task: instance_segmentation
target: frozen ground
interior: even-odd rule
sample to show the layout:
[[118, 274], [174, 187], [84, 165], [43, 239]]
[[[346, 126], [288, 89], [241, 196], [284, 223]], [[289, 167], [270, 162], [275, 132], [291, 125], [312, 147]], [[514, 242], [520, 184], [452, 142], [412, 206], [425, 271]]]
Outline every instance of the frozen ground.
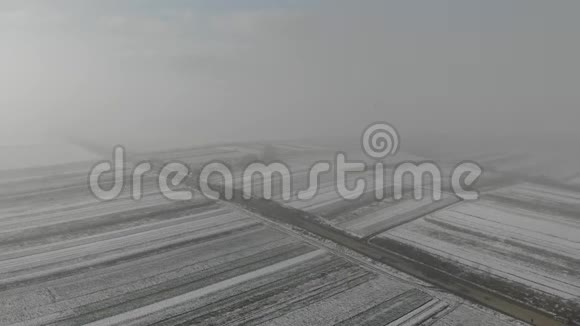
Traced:
[[341, 215], [332, 220], [332, 224], [336, 227], [344, 230], [359, 237], [366, 237], [378, 232], [389, 229], [408, 222], [438, 208], [457, 202], [457, 199], [452, 195], [445, 193], [441, 201], [434, 201], [430, 195], [426, 195], [422, 200], [415, 200], [412, 196], [408, 195], [399, 200], [390, 199], [386, 199], [380, 202], [375, 202], [368, 206], [365, 206], [353, 212]]
[[[492, 196], [477, 201], [458, 204], [415, 221], [385, 232], [379, 236], [402, 242], [461, 264], [479, 272], [492, 274], [497, 277], [520, 283], [528, 287], [564, 298], [577, 300], [580, 296], [580, 221], [577, 217], [532, 209], [529, 205], [517, 205], [521, 201], [535, 204], [539, 201], [577, 205], [580, 201], [579, 194], [537, 185], [523, 184], [515, 187], [505, 188], [494, 192]], [[506, 199], [514, 199], [511, 203]]]
[[[334, 167], [332, 171], [321, 174], [317, 179], [318, 187], [302, 194], [312, 198], [306, 199], [301, 199], [297, 196], [298, 192], [310, 189], [309, 167], [317, 161], [324, 160], [324, 156], [314, 158], [308, 157], [301, 159], [297, 157], [287, 162], [292, 172], [292, 195], [290, 200], [285, 200], [282, 195], [280, 178], [274, 177], [272, 190], [274, 194], [273, 199], [287, 206], [316, 214], [323, 218], [325, 222], [358, 237], [366, 237], [371, 235], [414, 219], [439, 208], [444, 207], [458, 201], [457, 197], [443, 190], [441, 200], [433, 200], [433, 190], [428, 186], [422, 188], [423, 198], [419, 200], [414, 200], [412, 189], [412, 179], [404, 178], [404, 197], [395, 201], [393, 197], [392, 168], [384, 168], [383, 182], [383, 200], [376, 199], [376, 186], [378, 182], [374, 171], [350, 172], [346, 175], [347, 189], [354, 189], [356, 180], [363, 180], [366, 185], [363, 195], [356, 199], [345, 198], [340, 193], [337, 186]], [[261, 179], [254, 179], [254, 193], [260, 195], [262, 191], [261, 187], [256, 185], [260, 183]], [[236, 177], [237, 187], [241, 187], [241, 176]], [[444, 174], [441, 179], [448, 178]]]
[[494, 195], [520, 201], [535, 202], [539, 202], [543, 204], [566, 205], [580, 205], [580, 191], [565, 189], [554, 186], [550, 186], [528, 183], [521, 183], [516, 185], [499, 189], [493, 193]]
[[[162, 325], [194, 324], [203, 325], [418, 325], [426, 321], [456, 320], [465, 314], [475, 323], [487, 321], [498, 324], [507, 319], [471, 305], [449, 294], [370, 268], [356, 259], [346, 257], [295, 234], [274, 227], [257, 217], [224, 204], [199, 197], [192, 201], [172, 202], [160, 195], [155, 186], [155, 178], [145, 179], [145, 197], [139, 201], [130, 200], [128, 191], [114, 201], [96, 201], [78, 177], [78, 171], [65, 181], [49, 173], [46, 177], [14, 180], [0, 195], [0, 325], [146, 325], [156, 323]], [[182, 152], [175, 157], [196, 159], [203, 154]], [[469, 312], [461, 312], [458, 307], [469, 307]]]

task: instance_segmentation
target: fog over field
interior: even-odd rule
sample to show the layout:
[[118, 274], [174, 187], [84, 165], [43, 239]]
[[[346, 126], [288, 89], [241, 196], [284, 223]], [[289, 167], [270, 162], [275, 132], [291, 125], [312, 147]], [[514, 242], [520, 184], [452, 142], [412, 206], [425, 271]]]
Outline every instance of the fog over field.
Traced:
[[350, 325], [385, 326], [580, 325], [580, 63], [580, 1], [570, 0], [311, 0], [0, 0], [0, 325]]
[[576, 14], [580, 8], [576, 1], [547, 2], [542, 0], [486, 1], [280, 1], [270, 2], [258, 0], [231, 3], [226, 1], [53, 1], [7, 0], [0, 3], [0, 36], [4, 45], [0, 55], [0, 77], [1, 143], [24, 140], [29, 143], [77, 136], [107, 144], [118, 143], [145, 148], [224, 141], [300, 138], [315, 136], [358, 136], [363, 127], [374, 121], [387, 121], [399, 128], [404, 139], [418, 142], [432, 134], [473, 138], [518, 136], [518, 144], [532, 143], [545, 138], [578, 139], [580, 67], [575, 60], [580, 56], [580, 45], [576, 40], [580, 28]]

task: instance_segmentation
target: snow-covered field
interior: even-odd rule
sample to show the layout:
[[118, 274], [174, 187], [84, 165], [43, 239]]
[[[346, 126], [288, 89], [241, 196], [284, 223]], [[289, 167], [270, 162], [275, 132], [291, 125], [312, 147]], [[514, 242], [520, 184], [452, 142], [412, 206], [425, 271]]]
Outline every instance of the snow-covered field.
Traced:
[[[238, 325], [242, 324], [289, 325], [418, 325], [427, 320], [445, 320], [461, 300], [368, 266], [296, 235], [271, 226], [259, 218], [230, 206], [198, 196], [188, 202], [173, 202], [158, 194], [154, 178], [145, 179], [145, 197], [139, 201], [132, 200], [128, 191], [113, 201], [98, 201], [77, 178], [62, 180], [49, 172], [45, 177], [15, 180], [12, 186], [0, 195], [0, 325], [112, 325], [153, 324]], [[487, 320], [500, 324], [502, 320], [487, 310], [473, 307], [472, 319], [475, 323]]]
[[149, 324], [155, 322], [166, 324], [192, 323], [202, 325], [258, 323], [277, 325], [324, 325], [340, 323], [356, 325], [380, 320], [386, 323], [410, 319], [427, 307], [438, 306], [428, 317], [446, 308], [449, 304], [414, 286], [391, 277], [377, 274], [298, 239], [264, 225], [259, 219], [229, 208], [203, 201], [172, 205], [153, 196], [139, 204], [125, 199], [74, 206], [66, 205], [57, 212], [49, 205], [43, 213], [40, 206], [33, 212], [16, 215], [5, 214], [0, 219], [3, 229], [0, 238], [0, 324], [7, 325], [18, 323], [72, 325], [86, 324], [105, 325]]
[[[338, 191], [334, 177], [328, 177], [322, 181], [313, 194], [309, 193], [311, 199], [306, 199], [302, 200], [296, 197], [292, 200], [286, 203], [288, 206], [325, 216], [332, 215], [343, 207], [355, 205], [359, 202], [368, 199], [372, 200], [374, 194], [372, 186], [374, 181], [374, 175], [370, 172], [363, 172], [349, 175], [347, 181], [348, 186], [352, 189], [353, 188], [352, 184], [356, 178], [360, 178], [361, 180], [365, 180], [367, 186], [363, 195], [363, 196], [357, 199], [346, 199]], [[303, 188], [299, 190], [304, 190], [307, 188]], [[306, 174], [304, 174], [304, 178], [306, 178]]]
[[432, 325], [437, 326], [502, 326], [511, 325], [511, 323], [500, 319], [491, 312], [483, 311], [467, 305], [461, 305], [442, 318], [434, 322]]
[[580, 191], [560, 188], [555, 187], [529, 183], [521, 183], [516, 185], [499, 189], [490, 194], [493, 195], [522, 202], [526, 202], [557, 207], [563, 205], [580, 208]]
[[431, 196], [427, 195], [422, 200], [416, 200], [411, 196], [407, 196], [400, 200], [386, 199], [380, 202], [376, 202], [347, 214], [341, 215], [331, 221], [333, 225], [350, 233], [360, 237], [364, 237], [380, 231], [388, 229], [407, 222], [423, 215], [435, 209], [448, 205], [457, 201], [456, 197], [446, 194], [441, 201], [434, 201]]
[[[423, 215], [433, 210], [456, 202], [458, 199], [450, 193], [443, 191], [441, 201], [434, 200], [432, 190], [428, 185], [422, 188], [423, 196], [422, 200], [414, 200], [412, 190], [412, 179], [403, 179], [404, 185], [403, 198], [395, 200], [392, 195], [393, 187], [390, 181], [393, 172], [391, 168], [386, 168], [383, 175], [384, 199], [380, 200], [376, 199], [376, 176], [374, 171], [349, 172], [346, 179], [347, 189], [354, 189], [356, 180], [363, 180], [366, 185], [363, 195], [358, 198], [349, 199], [342, 196], [338, 190], [334, 170], [320, 175], [318, 179], [318, 187], [311, 191], [302, 194], [312, 198], [306, 199], [300, 199], [296, 194], [309, 188], [309, 168], [311, 164], [297, 159], [289, 165], [292, 172], [292, 195], [290, 200], [284, 200], [281, 193], [280, 178], [274, 178], [272, 190], [274, 194], [273, 199], [285, 205], [318, 215], [328, 223], [357, 237], [365, 237], [377, 232], [390, 228]], [[260, 178], [254, 181], [254, 193], [261, 194]], [[238, 175], [237, 186], [241, 188], [241, 179]]]
[[580, 194], [561, 189], [529, 184], [522, 184], [512, 187], [502, 188], [476, 202], [468, 202], [457, 204], [412, 222], [387, 231], [379, 236], [407, 244], [443, 258], [459, 263], [474, 271], [491, 274], [499, 278], [519, 283], [531, 288], [567, 299], [580, 299], [580, 221], [577, 217], [566, 214], [559, 214], [553, 210], [533, 209], [540, 207], [542, 203], [576, 205], [580, 204]]

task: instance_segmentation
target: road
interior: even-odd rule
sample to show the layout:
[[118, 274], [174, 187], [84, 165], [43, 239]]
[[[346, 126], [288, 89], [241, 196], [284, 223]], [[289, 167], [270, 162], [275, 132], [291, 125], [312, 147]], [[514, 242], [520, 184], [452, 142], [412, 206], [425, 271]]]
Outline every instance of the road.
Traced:
[[302, 229], [329, 240], [375, 260], [388, 265], [420, 279], [447, 290], [452, 293], [520, 320], [537, 325], [565, 325], [553, 316], [513, 299], [430, 266], [390, 251], [382, 247], [378, 247], [363, 239], [359, 240], [349, 236], [342, 232], [316, 222], [319, 218], [313, 214], [281, 205], [273, 201], [259, 198], [253, 198], [249, 200], [242, 199], [241, 193], [236, 192], [233, 200], [235, 204], [269, 219], [288, 224]]

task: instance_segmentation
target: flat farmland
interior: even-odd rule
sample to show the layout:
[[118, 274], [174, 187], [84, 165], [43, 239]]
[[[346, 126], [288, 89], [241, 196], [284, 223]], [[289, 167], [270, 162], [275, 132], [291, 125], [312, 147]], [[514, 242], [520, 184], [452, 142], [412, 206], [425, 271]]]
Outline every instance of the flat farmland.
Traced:
[[[302, 325], [412, 325], [468, 319], [481, 324], [489, 320], [495, 325], [519, 324], [514, 320], [477, 306], [427, 284], [370, 263], [368, 259], [328, 245], [324, 239], [313, 239], [294, 229], [270, 221], [227, 203], [207, 199], [197, 193], [193, 200], [174, 202], [159, 193], [154, 176], [144, 178], [143, 199], [132, 200], [129, 187], [116, 200], [102, 201], [94, 198], [88, 189], [82, 168], [77, 170], [59, 166], [63, 179], [44, 169], [29, 179], [24, 171], [5, 173], [5, 184], [11, 184], [0, 195], [0, 325]], [[337, 201], [329, 193], [315, 210], [330, 220], [339, 205], [352, 205], [351, 201]], [[210, 148], [207, 153], [180, 152], [181, 158], [203, 156], [203, 161], [213, 154]], [[303, 182], [307, 165], [297, 165], [294, 175]], [[331, 179], [324, 179], [324, 188], [334, 187]]]
[[[303, 191], [309, 188], [308, 164], [299, 164], [292, 166], [292, 195], [290, 200], [283, 200], [280, 178], [274, 176], [272, 189], [274, 200], [284, 205], [320, 216], [324, 222], [359, 238], [364, 238], [412, 220], [433, 211], [460, 201], [457, 197], [443, 190], [441, 200], [433, 200], [432, 189], [428, 186], [423, 187], [423, 198], [419, 200], [414, 200], [411, 180], [405, 180], [402, 199], [394, 200], [392, 190], [392, 183], [388, 183], [388, 179], [383, 182], [384, 199], [377, 199], [375, 189], [376, 177], [373, 171], [353, 172], [347, 174], [346, 183], [349, 189], [353, 190], [356, 180], [364, 180], [366, 184], [365, 192], [358, 198], [344, 198], [338, 191], [334, 171], [328, 172], [319, 176], [317, 188], [307, 193], [312, 199], [300, 199], [297, 195], [298, 191]], [[254, 193], [261, 196], [262, 190], [258, 180], [254, 180]], [[384, 175], [390, 175], [393, 171], [387, 168]], [[241, 179], [238, 177], [238, 190]]]
[[266, 226], [259, 219], [216, 203], [204, 200], [181, 203], [170, 203], [152, 194], [145, 197], [143, 206], [126, 199], [61, 208], [58, 214], [49, 209], [12, 217], [7, 214], [0, 219], [4, 232], [0, 234], [0, 325], [105, 325], [156, 324], [165, 325], [188, 324], [213, 325], [217, 324], [326, 325], [400, 324], [404, 322], [429, 318], [446, 309], [450, 304], [415, 286], [369, 270], [295, 237]]
[[[354, 173], [349, 175], [346, 181], [349, 188], [353, 189], [355, 179], [359, 178], [366, 181], [367, 187], [361, 198], [353, 199], [343, 198], [338, 191], [335, 178], [331, 175], [321, 179], [320, 186], [316, 189], [314, 193], [308, 193], [313, 197], [310, 199], [302, 200], [296, 197], [286, 203], [287, 206], [317, 214], [323, 217], [329, 217], [334, 215], [347, 209], [354, 209], [359, 206], [376, 200], [373, 188], [374, 177], [372, 173], [368, 172], [362, 172], [360, 173]], [[301, 185], [303, 184], [308, 185], [307, 181], [295, 183]], [[307, 189], [307, 186], [298, 188], [301, 190]], [[305, 173], [302, 178], [307, 178]], [[279, 200], [279, 197], [274, 198]]]
[[576, 187], [571, 187], [547, 185], [530, 183], [527, 182], [499, 189], [488, 194], [488, 197], [492, 197], [494, 200], [506, 203], [511, 203], [517, 206], [542, 211], [550, 211], [558, 215], [566, 215], [577, 216], [578, 209], [580, 211], [580, 188]]
[[20, 194], [29, 195], [36, 193], [75, 187], [78, 189], [82, 187], [86, 188], [89, 172], [94, 163], [92, 162], [80, 162], [78, 163], [72, 163], [65, 165], [61, 165], [33, 168], [5, 170], [0, 170], [0, 196], [6, 198]]
[[[399, 249], [411, 254], [417, 250], [437, 258], [441, 264], [448, 262], [462, 270], [507, 282], [521, 285], [527, 292], [518, 294], [522, 301], [534, 301], [538, 306], [546, 305], [558, 310], [558, 301], [563, 314], [568, 315], [572, 312], [565, 309], [577, 309], [580, 295], [580, 219], [565, 209], [558, 211], [556, 207], [573, 207], [580, 202], [578, 195], [567, 190], [533, 184], [521, 184], [500, 189], [485, 195], [479, 201], [459, 203], [414, 221], [384, 232], [373, 239], [372, 243], [379, 245], [404, 244]], [[542, 302], [535, 302], [543, 296], [547, 299]], [[517, 297], [518, 293], [511, 293]]]
[[415, 200], [411, 195], [405, 195], [401, 200], [395, 200], [390, 198], [364, 206], [354, 211], [338, 215], [330, 220], [331, 224], [338, 228], [348, 232], [359, 238], [365, 238], [413, 220], [433, 211], [458, 202], [457, 197], [444, 193], [441, 201], [434, 201], [430, 195], [426, 194], [422, 200]]

